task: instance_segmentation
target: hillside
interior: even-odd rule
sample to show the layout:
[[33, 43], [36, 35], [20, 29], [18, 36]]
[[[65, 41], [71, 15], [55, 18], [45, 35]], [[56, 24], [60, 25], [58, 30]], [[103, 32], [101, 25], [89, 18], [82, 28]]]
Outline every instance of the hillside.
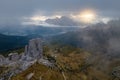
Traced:
[[[46, 58], [53, 63], [54, 63], [54, 65], [53, 67], [49, 67], [42, 64], [36, 63], [34, 64], [24, 71], [14, 76], [13, 76], [11, 80], [40, 80], [38, 79], [45, 80], [81, 80], [112, 80], [110, 79], [114, 78], [114, 74], [112, 77], [112, 72], [116, 66], [117, 67], [119, 65], [117, 59], [116, 61], [112, 61], [107, 64], [106, 63], [108, 62], [105, 62], [102, 64], [100, 59], [102, 58], [99, 56], [93, 57], [95, 56], [79, 48], [76, 48], [71, 46], [59, 47], [53, 48], [46, 46], [44, 48], [44, 58]], [[113, 64], [115, 65], [113, 66], [109, 66]], [[106, 67], [102, 68], [104, 67], [102, 66], [108, 66]], [[117, 80], [117, 78], [115, 79]], [[100, 65], [101, 64], [103, 65]]]
[[55, 45], [46, 44], [42, 45], [41, 39], [37, 38], [38, 39], [33, 39], [29, 41], [29, 43], [25, 48], [25, 50], [21, 49], [19, 51], [19, 49], [9, 54], [8, 57], [3, 57], [1, 54], [0, 58], [1, 62], [0, 63], [0, 78], [4, 80], [4, 79], [6, 80], [10, 79], [11, 80], [40, 80], [38, 79], [45, 80], [87, 80], [113, 80], [111, 79], [119, 80], [119, 76], [118, 76], [120, 67], [119, 69], [120, 62], [119, 58], [106, 58], [106, 56], [99, 54], [94, 54], [86, 51], [80, 48], [68, 45], [60, 46], [62, 45], [54, 44]]

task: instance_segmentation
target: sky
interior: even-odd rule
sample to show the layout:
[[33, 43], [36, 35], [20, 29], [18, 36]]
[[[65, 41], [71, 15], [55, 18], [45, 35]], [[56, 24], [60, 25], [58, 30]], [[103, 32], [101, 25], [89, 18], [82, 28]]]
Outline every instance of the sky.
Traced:
[[83, 22], [79, 21], [79, 19], [78, 17], [80, 13], [86, 10], [90, 10], [98, 17], [95, 17], [95, 21], [102, 21], [100, 20], [106, 21], [112, 18], [116, 18], [120, 17], [120, 4], [119, 6], [120, 0], [0, 0], [0, 24], [22, 24], [24, 25], [28, 24], [41, 25], [49, 25], [70, 26], [78, 26], [81, 24], [83, 24]]

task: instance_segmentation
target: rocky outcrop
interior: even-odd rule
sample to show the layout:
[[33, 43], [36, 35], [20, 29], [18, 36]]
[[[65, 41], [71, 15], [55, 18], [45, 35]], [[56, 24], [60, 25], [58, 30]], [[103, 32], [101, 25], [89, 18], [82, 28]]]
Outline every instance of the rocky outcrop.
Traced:
[[27, 60], [39, 59], [42, 58], [43, 51], [42, 48], [42, 40], [39, 38], [35, 39], [33, 39], [29, 41], [29, 44], [25, 46], [25, 51], [23, 55], [22, 59]]
[[42, 42], [43, 41], [39, 38], [35, 39], [33, 39], [29, 41], [29, 44], [25, 46], [25, 50], [24, 53], [19, 54], [17, 53], [10, 53], [6, 59], [4, 56], [0, 55], [0, 66], [4, 65], [3, 64], [7, 66], [14, 66], [15, 68], [15, 64], [17, 66], [18, 64], [20, 69], [21, 68], [24, 70], [25, 69], [36, 62], [37, 61], [41, 59], [43, 55]]
[[30, 66], [36, 62], [40, 59], [43, 58], [43, 52], [42, 48], [43, 50], [42, 45], [42, 40], [39, 38], [34, 39], [30, 40], [28, 45], [25, 46], [25, 50], [23, 54], [21, 56], [20, 61], [22, 65], [21, 66], [21, 67], [23, 70], [28, 68]]
[[22, 65], [25, 63], [27, 65], [29, 65], [29, 62], [31, 64], [32, 63], [36, 61], [37, 61], [43, 57], [42, 42], [43, 41], [39, 38], [35, 39], [33, 39], [29, 41], [29, 44], [25, 46], [25, 51], [24, 52], [20, 54], [16, 53], [10, 53], [6, 59], [4, 56], [0, 55], [0, 64], [3, 63], [7, 65], [11, 64], [15, 64], [18, 63]]
[[120, 78], [120, 66], [118, 66], [114, 68], [112, 72], [113, 79], [118, 79], [119, 80]]
[[5, 59], [5, 57], [1, 55], [0, 56], [0, 62], [3, 62]]
[[4, 64], [5, 60], [5, 57], [1, 55], [0, 56], [0, 66]]
[[12, 61], [17, 61], [22, 57], [17, 53], [11, 53], [8, 55], [8, 59]]
[[[11, 73], [8, 75], [13, 75], [21, 72], [22, 71], [23, 71], [29, 67], [30, 66], [37, 62], [41, 64], [48, 65], [46, 66], [50, 66], [53, 64], [51, 63], [47, 60], [43, 58], [43, 54], [42, 41], [40, 38], [36, 38], [38, 39], [33, 39], [29, 41], [29, 44], [25, 46], [25, 50], [24, 52], [20, 54], [16, 53], [10, 53], [7, 58], [6, 58], [1, 55], [0, 56], [0, 65], [1, 67], [4, 63], [5, 66], [11, 67], [9, 71]], [[0, 78], [0, 80], [3, 78], [4, 77]], [[4, 75], [8, 74], [6, 73], [7, 74], [2, 74]]]

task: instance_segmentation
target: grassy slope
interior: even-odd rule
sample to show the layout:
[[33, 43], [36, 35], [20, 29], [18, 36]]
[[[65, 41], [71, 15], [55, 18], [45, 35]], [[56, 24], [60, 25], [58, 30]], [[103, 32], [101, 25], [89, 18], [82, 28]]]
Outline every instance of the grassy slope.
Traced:
[[[34, 74], [30, 80], [40, 80], [41, 77], [41, 80], [66, 80], [64, 79], [69, 80], [109, 80], [111, 77], [112, 76], [108, 74], [110, 71], [107, 73], [95, 67], [96, 62], [100, 62], [98, 61], [94, 61], [93, 63], [89, 63], [89, 60], [87, 63], [87, 58], [88, 60], [91, 56], [91, 54], [82, 50], [78, 48], [76, 48], [69, 46], [65, 46], [60, 48], [46, 47], [44, 47], [44, 54], [45, 52], [44, 56], [48, 58], [50, 60], [55, 60], [55, 67], [53, 68], [48, 67], [44, 65], [36, 63], [30, 67], [26, 70], [21, 73], [16, 75], [17, 76], [12, 77], [12, 80], [27, 80], [26, 78], [30, 73], [34, 73]], [[53, 57], [56, 56], [58, 57]]]

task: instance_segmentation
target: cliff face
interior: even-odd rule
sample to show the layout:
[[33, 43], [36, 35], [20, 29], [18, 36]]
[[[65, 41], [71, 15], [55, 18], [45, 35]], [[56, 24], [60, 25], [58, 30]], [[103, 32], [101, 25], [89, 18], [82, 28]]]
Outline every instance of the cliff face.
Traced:
[[33, 39], [29, 41], [29, 44], [25, 46], [25, 51], [23, 55], [21, 56], [23, 56], [22, 59], [27, 60], [38, 59], [42, 58], [43, 51], [42, 53], [43, 49], [42, 51], [42, 42], [40, 38], [36, 38], [38, 39]]

